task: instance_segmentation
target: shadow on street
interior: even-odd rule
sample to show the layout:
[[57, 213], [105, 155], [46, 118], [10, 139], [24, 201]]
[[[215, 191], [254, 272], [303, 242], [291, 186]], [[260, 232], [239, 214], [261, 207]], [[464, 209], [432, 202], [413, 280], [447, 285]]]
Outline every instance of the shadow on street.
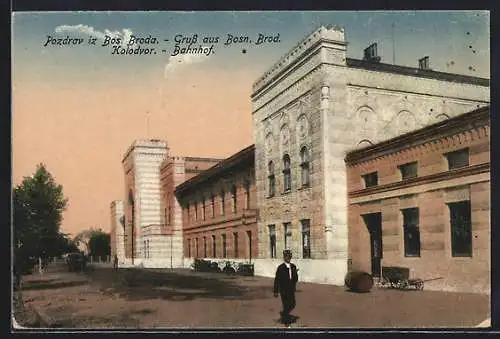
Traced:
[[26, 291], [31, 290], [36, 290], [57, 289], [62, 288], [79, 286], [88, 284], [88, 282], [86, 281], [80, 281], [58, 282], [53, 282], [58, 280], [56, 279], [51, 279], [53, 280], [49, 280], [41, 282], [35, 282], [31, 281], [24, 284], [22, 288], [22, 290]]
[[[231, 276], [221, 273], [212, 273], [184, 272], [149, 269], [121, 269], [117, 271], [105, 268], [87, 272], [92, 281], [99, 284], [105, 294], [117, 294], [121, 297], [131, 300], [156, 299], [173, 300], [191, 300], [199, 298], [210, 299], [237, 300], [250, 300], [270, 298], [271, 294], [271, 286], [242, 286], [241, 277]], [[250, 276], [246, 282], [253, 281]]]

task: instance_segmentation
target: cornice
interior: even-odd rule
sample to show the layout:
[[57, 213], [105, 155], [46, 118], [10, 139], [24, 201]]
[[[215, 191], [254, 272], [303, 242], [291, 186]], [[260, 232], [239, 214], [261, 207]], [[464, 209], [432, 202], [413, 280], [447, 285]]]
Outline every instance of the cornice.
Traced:
[[252, 97], [258, 95], [268, 84], [272, 82], [289, 69], [296, 63], [303, 58], [317, 45], [323, 41], [327, 41], [335, 44], [346, 45], [344, 37], [344, 29], [337, 26], [335, 27], [328, 27], [321, 26], [300, 41], [287, 53], [281, 58], [252, 85], [253, 92]]
[[363, 189], [351, 192], [348, 193], [349, 198], [355, 198], [399, 189], [403, 189], [422, 185], [442, 181], [459, 177], [464, 177], [491, 171], [489, 162], [463, 168], [451, 170], [429, 175], [406, 180]]
[[475, 110], [425, 127], [379, 143], [362, 149], [349, 152], [345, 158], [346, 166], [350, 167], [355, 166], [361, 163], [367, 163], [379, 159], [384, 159], [399, 154], [417, 151], [417, 154], [425, 154], [428, 152], [440, 151], [444, 149], [467, 143], [474, 140], [484, 138], [489, 136], [489, 130], [490, 118], [489, 105]]

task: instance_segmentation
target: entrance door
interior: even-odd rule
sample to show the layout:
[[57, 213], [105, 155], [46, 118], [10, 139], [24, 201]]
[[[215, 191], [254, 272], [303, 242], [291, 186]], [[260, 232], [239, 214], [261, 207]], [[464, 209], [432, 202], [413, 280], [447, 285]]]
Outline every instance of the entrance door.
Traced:
[[370, 235], [371, 259], [371, 273], [373, 277], [380, 277], [381, 269], [381, 260], [383, 256], [382, 245], [382, 226], [381, 213], [374, 213], [372, 214], [368, 214], [363, 216], [367, 228]]

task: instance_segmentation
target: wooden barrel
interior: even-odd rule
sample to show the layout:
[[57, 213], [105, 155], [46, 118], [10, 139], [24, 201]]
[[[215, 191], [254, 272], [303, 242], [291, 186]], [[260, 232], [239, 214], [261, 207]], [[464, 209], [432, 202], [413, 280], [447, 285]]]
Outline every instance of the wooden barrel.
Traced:
[[351, 271], [346, 274], [345, 280], [345, 284], [347, 288], [352, 291], [359, 292], [369, 292], [373, 286], [373, 279], [371, 275], [365, 272], [359, 271]]

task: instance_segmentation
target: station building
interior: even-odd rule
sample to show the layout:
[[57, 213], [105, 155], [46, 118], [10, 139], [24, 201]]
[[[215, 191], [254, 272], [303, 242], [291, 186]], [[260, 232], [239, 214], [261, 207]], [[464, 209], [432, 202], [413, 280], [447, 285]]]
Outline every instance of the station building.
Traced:
[[122, 162], [124, 173], [124, 191], [125, 201], [114, 201], [111, 206], [112, 223], [111, 228], [116, 233], [112, 237], [117, 254], [124, 253], [118, 257], [120, 263], [127, 265], [162, 268], [163, 267], [183, 267], [191, 263], [185, 262], [183, 257], [181, 209], [174, 195], [174, 190], [176, 186], [218, 163], [221, 159], [170, 156], [166, 141], [157, 140], [136, 140], [127, 150]]
[[[124, 257], [146, 264], [166, 267], [189, 266], [196, 257], [252, 259], [256, 275], [273, 277], [283, 249], [290, 249], [299, 268], [301, 281], [343, 285], [345, 275], [350, 267], [357, 265], [371, 272], [370, 245], [359, 220], [351, 225], [352, 220], [367, 211], [362, 210], [366, 192], [349, 178], [362, 168], [357, 165], [366, 150], [384, 147], [404, 148], [402, 143], [396, 147], [394, 140], [427, 138], [426, 128], [434, 128], [435, 135], [442, 135], [436, 123], [452, 121], [442, 126], [453, 126], [462, 118], [470, 120], [484, 113], [467, 113], [489, 106], [490, 96], [489, 79], [434, 71], [429, 57], [416, 58], [416, 68], [383, 63], [375, 43], [367, 47], [359, 59], [347, 58], [347, 45], [342, 27], [320, 27], [301, 41], [278, 61], [252, 85], [253, 145], [227, 159], [183, 158], [169, 157], [165, 141], [138, 141], [132, 145], [123, 161], [125, 172], [124, 235]], [[445, 182], [440, 194], [432, 191], [449, 208], [453, 194], [462, 197], [456, 202], [464, 202], [468, 191], [471, 205], [477, 204], [471, 199], [487, 186], [485, 167], [476, 172], [478, 152], [471, 143], [470, 166], [481, 179], [470, 183], [468, 190], [455, 188], [457, 193], [449, 193], [448, 182], [456, 172], [445, 174], [426, 172], [435, 167], [436, 155], [420, 160], [423, 164], [418, 164], [419, 177], [437, 175], [433, 182]], [[450, 245], [443, 241], [428, 241], [422, 218], [421, 264], [416, 258], [390, 259], [392, 254], [401, 256], [399, 240], [384, 240], [393, 231], [382, 229], [384, 246], [387, 250], [380, 264], [393, 263], [408, 264], [417, 276], [435, 278], [435, 272], [423, 272], [425, 252], [437, 247], [449, 252]], [[418, 192], [392, 196], [383, 204], [398, 202], [399, 206], [420, 206], [420, 201], [427, 201], [430, 193], [419, 188]], [[454, 278], [433, 283], [436, 288], [454, 288], [460, 264], [450, 273]], [[486, 230], [490, 227], [483, 211], [473, 218]], [[387, 183], [385, 164], [377, 162], [382, 168], [371, 167], [372, 172], [380, 172], [382, 182]], [[380, 210], [381, 218], [392, 218], [400, 212], [385, 213], [385, 207]], [[473, 244], [481, 247], [485, 234], [475, 233], [478, 237]], [[119, 223], [119, 212], [114, 212], [113, 222]], [[441, 138], [448, 141], [447, 131]]]
[[410, 268], [410, 275], [424, 280], [426, 288], [439, 290], [489, 292], [491, 274], [490, 251], [490, 116], [488, 106], [473, 111], [349, 153], [346, 158], [349, 207], [348, 225], [350, 265], [352, 269], [360, 269], [380, 278], [381, 266], [401, 266]]
[[349, 225], [348, 221], [349, 191], [345, 158], [348, 153], [358, 148], [376, 144], [403, 134], [490, 104], [489, 79], [432, 71], [430, 58], [415, 56], [416, 68], [383, 63], [376, 44], [367, 47], [358, 59], [347, 57], [347, 45], [342, 27], [321, 27], [303, 39], [253, 84], [252, 102], [253, 128], [255, 147], [255, 171], [259, 217], [258, 225], [259, 257], [255, 263], [256, 274], [272, 277], [285, 247], [291, 249], [300, 271], [301, 281], [343, 285], [349, 262]]
[[257, 229], [257, 218], [258, 214], [255, 188], [254, 155], [254, 146], [252, 145], [237, 153], [195, 176], [176, 187], [175, 192], [176, 198], [182, 209], [182, 216], [184, 252], [184, 257], [192, 262], [195, 258], [202, 258], [214, 261], [220, 260], [225, 261], [251, 263], [253, 258], [258, 254]]

